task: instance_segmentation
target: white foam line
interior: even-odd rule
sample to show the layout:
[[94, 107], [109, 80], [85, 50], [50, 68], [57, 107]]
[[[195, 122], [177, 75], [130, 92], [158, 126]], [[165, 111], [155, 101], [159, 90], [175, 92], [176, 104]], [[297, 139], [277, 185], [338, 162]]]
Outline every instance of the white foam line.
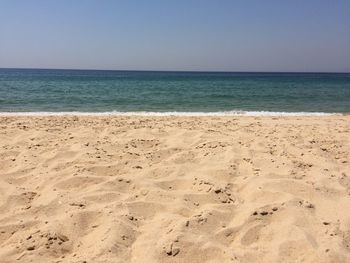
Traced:
[[338, 113], [311, 112], [281, 112], [259, 111], [232, 111], [210, 112], [148, 112], [144, 111], [134, 112], [123, 112], [114, 111], [110, 112], [0, 112], [0, 116], [186, 116], [190, 117], [203, 116], [277, 116], [337, 116], [341, 116], [344, 114]]

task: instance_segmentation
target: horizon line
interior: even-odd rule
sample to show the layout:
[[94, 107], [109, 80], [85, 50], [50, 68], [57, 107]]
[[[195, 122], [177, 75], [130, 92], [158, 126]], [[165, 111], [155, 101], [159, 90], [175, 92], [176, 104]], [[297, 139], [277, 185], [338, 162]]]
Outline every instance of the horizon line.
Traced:
[[156, 70], [149, 69], [151, 70], [143, 69], [100, 69], [86, 68], [88, 69], [80, 68], [40, 68], [32, 67], [34, 68], [28, 67], [0, 67], [0, 70], [55, 70], [88, 71], [110, 71], [133, 72], [172, 72], [177, 73], [175, 72], [182, 73], [285, 73], [298, 74], [302, 73], [307, 74], [350, 74], [350, 72], [344, 71], [233, 71], [211, 70], [160, 70], [154, 69]]

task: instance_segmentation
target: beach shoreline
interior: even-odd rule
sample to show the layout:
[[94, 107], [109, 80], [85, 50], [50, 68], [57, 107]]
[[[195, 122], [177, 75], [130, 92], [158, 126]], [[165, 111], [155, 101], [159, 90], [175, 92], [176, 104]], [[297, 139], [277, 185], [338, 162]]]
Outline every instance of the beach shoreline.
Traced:
[[82, 116], [17, 116], [0, 114], [0, 246], [0, 262], [146, 262], [346, 262], [350, 261], [350, 138], [350, 115], [318, 116]]
[[232, 111], [201, 112], [181, 112], [177, 111], [163, 112], [141, 111], [127, 112], [118, 111], [96, 112], [70, 111], [54, 112], [32, 111], [34, 112], [0, 112], [0, 117], [68, 117], [72, 116], [83, 117], [312, 117], [335, 116], [345, 116], [350, 114], [350, 113], [330, 112], [283, 112], [261, 111], [246, 111], [234, 110]]

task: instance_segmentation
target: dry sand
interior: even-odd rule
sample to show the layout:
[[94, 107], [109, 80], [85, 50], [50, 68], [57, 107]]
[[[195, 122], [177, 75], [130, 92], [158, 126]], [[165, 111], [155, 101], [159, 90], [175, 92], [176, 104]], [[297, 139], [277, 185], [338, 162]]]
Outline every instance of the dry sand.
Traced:
[[110, 117], [0, 117], [0, 262], [222, 262], [350, 262], [350, 116], [333, 116], [329, 117]]

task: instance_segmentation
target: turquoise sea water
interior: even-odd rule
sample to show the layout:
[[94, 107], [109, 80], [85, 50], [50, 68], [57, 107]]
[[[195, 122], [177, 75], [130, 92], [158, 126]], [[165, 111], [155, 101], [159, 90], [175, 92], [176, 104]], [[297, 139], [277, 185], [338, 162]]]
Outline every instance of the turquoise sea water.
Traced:
[[195, 72], [153, 72], [129, 71], [64, 70], [15, 69], [0, 69], [0, 112], [168, 112], [206, 113], [239, 112], [297, 112], [350, 113], [350, 74], [302, 73], [217, 73]]

